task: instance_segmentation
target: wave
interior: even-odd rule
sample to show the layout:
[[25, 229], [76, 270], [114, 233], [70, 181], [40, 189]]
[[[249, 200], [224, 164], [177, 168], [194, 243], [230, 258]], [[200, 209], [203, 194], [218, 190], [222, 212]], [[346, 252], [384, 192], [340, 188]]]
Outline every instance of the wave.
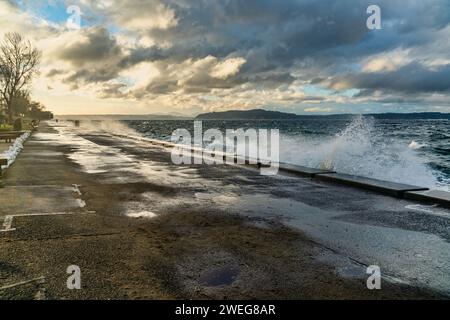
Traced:
[[396, 182], [423, 186], [433, 188], [448, 189], [448, 184], [443, 184], [438, 173], [428, 166], [428, 160], [422, 157], [417, 151], [424, 146], [414, 141], [408, 144], [393, 137], [387, 137], [386, 133], [375, 127], [373, 118], [357, 116], [347, 127], [333, 137], [314, 137], [301, 135], [293, 136], [284, 135], [281, 140], [281, 148], [280, 157], [282, 161], [306, 166], [331, 170], [343, 173], [351, 174]]

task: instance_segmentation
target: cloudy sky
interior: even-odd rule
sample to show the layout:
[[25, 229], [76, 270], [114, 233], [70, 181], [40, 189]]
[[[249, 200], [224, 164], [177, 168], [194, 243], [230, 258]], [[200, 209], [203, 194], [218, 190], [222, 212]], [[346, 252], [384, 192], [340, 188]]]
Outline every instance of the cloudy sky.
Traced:
[[[293, 112], [300, 114], [433, 111], [450, 112], [450, 0], [341, 0], [337, 1], [289, 0], [102, 0], [98, 1], [78, 0], [0, 0], [0, 36], [7, 31], [17, 31], [32, 41], [43, 53], [40, 76], [33, 81], [32, 95], [57, 114], [110, 114], [157, 113], [190, 115], [208, 111], [261, 108]], [[381, 30], [369, 30], [366, 25], [367, 7], [373, 3], [381, 8]], [[71, 4], [81, 8], [81, 29], [74, 29], [66, 24], [71, 14], [66, 11]]]

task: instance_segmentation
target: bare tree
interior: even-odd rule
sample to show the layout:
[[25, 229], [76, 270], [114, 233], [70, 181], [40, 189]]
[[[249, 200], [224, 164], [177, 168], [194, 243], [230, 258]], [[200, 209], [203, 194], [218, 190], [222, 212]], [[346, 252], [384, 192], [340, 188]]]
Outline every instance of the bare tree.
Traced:
[[41, 56], [41, 52], [35, 48], [33, 48], [30, 42], [23, 39], [21, 35], [17, 33], [7, 33], [5, 36], [3, 41], [0, 45], [0, 96], [3, 101], [6, 112], [8, 116], [8, 121], [12, 123], [14, 114], [13, 105], [14, 98], [30, 83], [32, 78], [38, 71], [38, 66]]

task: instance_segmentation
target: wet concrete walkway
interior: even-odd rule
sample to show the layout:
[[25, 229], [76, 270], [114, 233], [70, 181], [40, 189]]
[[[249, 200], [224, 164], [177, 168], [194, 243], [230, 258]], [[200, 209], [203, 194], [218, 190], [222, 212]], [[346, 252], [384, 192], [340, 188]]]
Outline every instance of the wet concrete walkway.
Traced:
[[[14, 165], [4, 174], [4, 188], [0, 189], [0, 225], [0, 289], [0, 298], [77, 298], [81, 299], [104, 298], [156, 299], [175, 298], [400, 298], [441, 297], [450, 293], [450, 211], [439, 207], [419, 205], [414, 202], [395, 199], [360, 190], [289, 176], [264, 177], [256, 171], [233, 166], [176, 166], [171, 163], [169, 150], [131, 139], [121, 138], [102, 132], [62, 125], [52, 127], [43, 124], [38, 132], [32, 136]], [[366, 285], [366, 269], [367, 265], [379, 265], [383, 278], [382, 290], [367, 290]], [[82, 290], [69, 290], [66, 285], [67, 269], [72, 264], [81, 268]]]

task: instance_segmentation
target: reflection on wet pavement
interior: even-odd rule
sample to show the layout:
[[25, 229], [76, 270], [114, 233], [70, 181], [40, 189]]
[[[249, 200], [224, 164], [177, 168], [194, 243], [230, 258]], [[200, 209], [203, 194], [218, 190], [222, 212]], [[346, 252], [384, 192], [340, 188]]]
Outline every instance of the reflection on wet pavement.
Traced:
[[[342, 188], [290, 177], [262, 177], [250, 171], [236, 170], [236, 175], [227, 179], [215, 179], [211, 167], [207, 173], [196, 167], [178, 167], [163, 161], [153, 161], [146, 158], [145, 153], [156, 147], [142, 141], [97, 134], [88, 130], [80, 136], [73, 133], [71, 127], [58, 127], [59, 134], [36, 134], [38, 138], [47, 143], [62, 143], [71, 145], [72, 151], [69, 157], [89, 173], [96, 174], [103, 183], [125, 183], [146, 182], [178, 188], [179, 194], [164, 197], [154, 193], [143, 193], [136, 201], [129, 201], [123, 210], [126, 215], [136, 218], [156, 218], [161, 214], [168, 214], [175, 209], [186, 208], [202, 210], [211, 206], [226, 213], [236, 213], [255, 220], [255, 224], [267, 229], [271, 221], [276, 221], [304, 232], [320, 245], [329, 250], [330, 254], [316, 258], [335, 266], [339, 274], [346, 277], [366, 277], [365, 266], [378, 265], [386, 279], [403, 282], [434, 289], [450, 295], [450, 242], [426, 224], [422, 224], [420, 230], [414, 223], [412, 212], [420, 210], [431, 219], [450, 217], [450, 211], [442, 208], [428, 207], [424, 208], [403, 200], [392, 199], [361, 191]], [[200, 281], [212, 286], [232, 283], [239, 272], [236, 268], [227, 266], [204, 276]], [[401, 216], [401, 223], [386, 219], [386, 215], [392, 217], [397, 215]], [[127, 148], [132, 149], [136, 154], [127, 153]], [[114, 141], [114, 146], [106, 145], [109, 141]], [[184, 192], [184, 188], [198, 192]]]
[[225, 266], [218, 269], [210, 271], [202, 276], [200, 280], [203, 283], [207, 286], [213, 286], [230, 285], [234, 282], [240, 271], [237, 266]]

